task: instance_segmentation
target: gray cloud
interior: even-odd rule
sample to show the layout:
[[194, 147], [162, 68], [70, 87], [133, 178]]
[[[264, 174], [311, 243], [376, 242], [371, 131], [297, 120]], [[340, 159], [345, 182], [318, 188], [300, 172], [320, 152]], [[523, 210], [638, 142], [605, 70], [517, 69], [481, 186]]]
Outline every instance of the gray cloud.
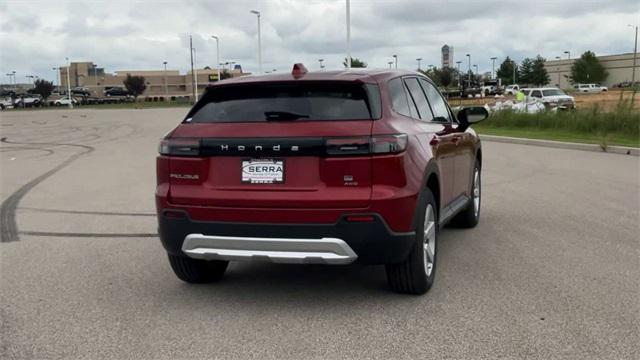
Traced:
[[[0, 75], [16, 69], [20, 82], [28, 73], [53, 79], [52, 67], [62, 65], [66, 56], [76, 61], [94, 61], [109, 71], [160, 68], [163, 61], [168, 61], [170, 68], [186, 71], [189, 65], [188, 35], [192, 34], [199, 66], [215, 65], [215, 43], [209, 36], [216, 35], [221, 38], [221, 61], [236, 61], [249, 71], [256, 71], [257, 35], [256, 17], [248, 12], [253, 8], [262, 12], [263, 59], [265, 69], [287, 71], [293, 62], [305, 62], [310, 69], [317, 69], [317, 58], [324, 58], [328, 68], [339, 68], [345, 53], [345, 0], [201, 1], [98, 1], [87, 3], [75, 1], [35, 2], [20, 2], [20, 11], [8, 11], [16, 8], [18, 2], [0, 0], [3, 16], [0, 20]], [[490, 56], [503, 58], [508, 55], [518, 60], [539, 54], [551, 59], [569, 49], [575, 56], [588, 49], [602, 55], [632, 51], [633, 33], [626, 23], [640, 23], [640, 4], [637, 0], [601, 1], [574, 0], [525, 2], [493, 1], [376, 1], [352, 0], [352, 54], [366, 61], [373, 67], [385, 67], [393, 54], [398, 54], [400, 67], [415, 68], [417, 56], [423, 58], [423, 65], [439, 65], [440, 47], [446, 43], [455, 47], [455, 60], [465, 60], [464, 53], [472, 53], [472, 63], [479, 65], [481, 71], [490, 70]]]

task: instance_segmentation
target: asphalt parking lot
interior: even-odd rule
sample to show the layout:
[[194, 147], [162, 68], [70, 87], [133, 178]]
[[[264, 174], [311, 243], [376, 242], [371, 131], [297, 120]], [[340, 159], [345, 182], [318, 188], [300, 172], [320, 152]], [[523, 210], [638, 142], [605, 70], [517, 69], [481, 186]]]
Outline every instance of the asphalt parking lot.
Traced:
[[0, 359], [82, 358], [259, 358], [515, 358], [636, 359], [640, 357], [640, 162], [638, 157], [497, 143], [484, 142], [482, 218], [478, 227], [471, 230], [444, 229], [441, 233], [438, 270], [435, 287], [423, 297], [399, 295], [388, 291], [383, 267], [348, 266], [342, 267], [233, 263], [222, 283], [201, 286], [187, 285], [174, 277], [157, 236], [154, 213], [155, 157], [158, 139], [182, 118], [186, 108], [142, 110], [54, 110], [0, 113], [1, 155], [2, 242], [0, 246]]

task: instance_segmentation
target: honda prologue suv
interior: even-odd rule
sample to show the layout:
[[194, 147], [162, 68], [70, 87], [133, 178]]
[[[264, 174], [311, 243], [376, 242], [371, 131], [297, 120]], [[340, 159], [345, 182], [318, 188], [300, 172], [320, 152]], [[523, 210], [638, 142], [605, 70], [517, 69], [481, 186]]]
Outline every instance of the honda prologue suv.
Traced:
[[180, 124], [161, 141], [157, 161], [157, 181], [156, 198], [160, 237], [176, 277], [190, 283], [212, 282], [222, 277], [230, 260], [263, 260], [279, 263], [349, 264], [356, 261], [367, 264], [385, 264], [389, 286], [398, 292], [420, 294], [429, 290], [434, 281], [437, 260], [438, 230], [448, 221], [465, 228], [478, 224], [480, 212], [480, 176], [482, 156], [479, 138], [468, 125], [486, 118], [489, 113], [482, 107], [463, 108], [455, 115], [432, 82], [420, 74], [403, 71], [327, 71], [308, 73], [302, 64], [296, 64], [290, 74], [239, 77], [210, 86]]

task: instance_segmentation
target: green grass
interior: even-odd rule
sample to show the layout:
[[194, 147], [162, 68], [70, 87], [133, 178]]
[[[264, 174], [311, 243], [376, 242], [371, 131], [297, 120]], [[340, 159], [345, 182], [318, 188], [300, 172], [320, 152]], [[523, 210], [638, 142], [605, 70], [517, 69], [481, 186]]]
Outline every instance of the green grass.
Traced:
[[640, 111], [634, 110], [629, 101], [620, 101], [616, 108], [609, 112], [602, 111], [597, 107], [587, 110], [544, 112], [535, 114], [519, 113], [508, 111], [495, 112], [486, 121], [473, 126], [481, 134], [562, 141], [598, 144], [605, 147], [609, 145], [616, 145], [640, 147]]

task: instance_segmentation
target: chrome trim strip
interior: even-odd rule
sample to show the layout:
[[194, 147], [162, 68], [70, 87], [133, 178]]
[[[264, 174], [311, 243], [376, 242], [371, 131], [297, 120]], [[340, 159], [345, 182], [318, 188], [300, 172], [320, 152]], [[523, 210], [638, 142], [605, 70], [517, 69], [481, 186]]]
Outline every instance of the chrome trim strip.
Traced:
[[333, 238], [310, 239], [282, 238], [244, 237], [230, 236], [218, 236], [198, 234], [188, 234], [185, 239], [182, 246], [182, 251], [191, 258], [211, 260], [264, 260], [277, 263], [305, 264], [309, 263], [330, 264], [349, 264], [357, 259], [357, 255], [343, 239]]

